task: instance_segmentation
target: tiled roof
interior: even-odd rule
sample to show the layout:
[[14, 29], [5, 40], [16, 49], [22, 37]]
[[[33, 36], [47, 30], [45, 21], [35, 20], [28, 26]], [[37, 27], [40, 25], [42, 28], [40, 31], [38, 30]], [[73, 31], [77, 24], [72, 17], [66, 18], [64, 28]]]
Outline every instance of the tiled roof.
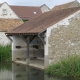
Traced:
[[56, 10], [65, 9], [69, 8], [75, 1], [70, 2], [64, 4], [58, 5], [53, 7], [52, 10]]
[[29, 20], [35, 17], [40, 15], [41, 14], [42, 14], [40, 7], [27, 6], [10, 6], [15, 13], [22, 19], [25, 20]]
[[14, 28], [14, 29], [7, 32], [7, 34], [14, 34], [23, 33], [21, 34], [26, 33], [24, 34], [31, 33], [37, 33], [41, 32], [45, 30], [49, 27], [53, 25], [63, 19], [74, 13], [79, 10], [80, 10], [80, 7], [76, 7], [74, 8], [70, 8], [66, 9], [58, 10], [51, 11], [44, 13], [41, 15], [25, 23], [16, 28]]
[[16, 19], [0, 19], [0, 31], [7, 31], [11, 29], [15, 28], [23, 23], [22, 20]]

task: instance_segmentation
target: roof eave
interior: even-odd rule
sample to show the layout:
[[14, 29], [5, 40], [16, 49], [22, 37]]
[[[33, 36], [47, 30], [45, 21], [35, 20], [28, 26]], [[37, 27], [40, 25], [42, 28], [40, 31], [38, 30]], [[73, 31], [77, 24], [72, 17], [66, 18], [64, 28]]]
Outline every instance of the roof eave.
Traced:
[[38, 33], [4, 33], [7, 35], [11, 35], [9, 36], [14, 35], [38, 35]]

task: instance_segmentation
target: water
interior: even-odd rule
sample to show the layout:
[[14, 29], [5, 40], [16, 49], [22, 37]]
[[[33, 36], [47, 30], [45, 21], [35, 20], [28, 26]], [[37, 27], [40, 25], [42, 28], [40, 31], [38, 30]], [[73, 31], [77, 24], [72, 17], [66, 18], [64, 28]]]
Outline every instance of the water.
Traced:
[[[15, 63], [0, 63], [0, 80], [72, 80], [68, 78], [68, 79], [65, 79], [65, 78], [57, 78], [57, 77], [51, 77], [44, 74], [44, 71], [43, 70], [36, 69], [31, 67], [29, 67], [24, 65], [16, 64]], [[73, 80], [73, 79], [72, 79]]]

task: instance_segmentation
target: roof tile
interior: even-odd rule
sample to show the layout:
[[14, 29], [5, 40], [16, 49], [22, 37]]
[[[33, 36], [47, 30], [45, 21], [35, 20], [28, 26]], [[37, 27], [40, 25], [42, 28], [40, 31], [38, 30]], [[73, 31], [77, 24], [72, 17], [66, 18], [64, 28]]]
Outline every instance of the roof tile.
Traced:
[[37, 33], [41, 32], [45, 30], [49, 27], [53, 25], [63, 19], [74, 13], [79, 10], [80, 10], [80, 7], [76, 7], [74, 8], [70, 8], [66, 9], [58, 10], [51, 11], [44, 13], [41, 15], [35, 18], [34, 18], [31, 20], [23, 24], [18, 27], [13, 29], [13, 30], [8, 31], [7, 34], [11, 34], [22, 33], [27, 33], [25, 34], [30, 33]]
[[0, 31], [7, 31], [11, 29], [15, 28], [20, 25], [23, 24], [22, 20], [18, 19], [0, 19]]
[[22, 19], [25, 20], [29, 20], [41, 14], [42, 13], [40, 7], [27, 6], [10, 6], [15, 13]]
[[70, 7], [75, 1], [71, 1], [73, 2], [69, 2], [64, 4], [58, 5], [53, 7], [52, 10], [57, 10], [66, 9]]

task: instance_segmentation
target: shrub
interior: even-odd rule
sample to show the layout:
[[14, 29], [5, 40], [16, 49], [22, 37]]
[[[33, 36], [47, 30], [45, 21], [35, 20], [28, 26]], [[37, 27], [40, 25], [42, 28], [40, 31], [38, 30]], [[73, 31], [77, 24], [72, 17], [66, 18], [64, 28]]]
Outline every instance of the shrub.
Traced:
[[0, 45], [0, 61], [11, 61], [11, 46], [10, 45], [4, 46]]
[[50, 66], [46, 69], [45, 68], [45, 73], [46, 73], [53, 76], [66, 77], [70, 77], [79, 78], [80, 76], [80, 56], [78, 55], [71, 55], [73, 56], [69, 56], [69, 57], [65, 59], [60, 59], [62, 60], [57, 63]]

